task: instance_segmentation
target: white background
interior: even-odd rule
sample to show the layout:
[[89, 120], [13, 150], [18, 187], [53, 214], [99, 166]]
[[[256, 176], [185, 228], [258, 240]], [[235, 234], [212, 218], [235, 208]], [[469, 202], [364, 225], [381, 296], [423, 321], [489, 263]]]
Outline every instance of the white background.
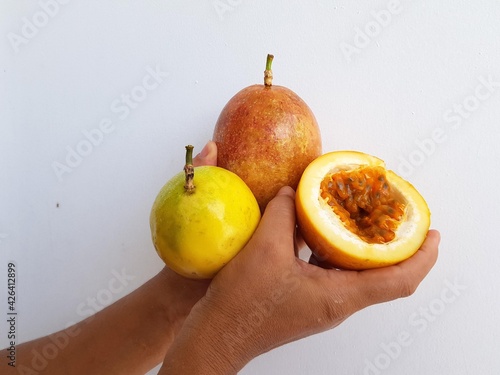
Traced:
[[[1, 312], [6, 310], [6, 264], [12, 260], [18, 267], [18, 334], [22, 341], [45, 335], [82, 319], [89, 308], [86, 301], [106, 289], [115, 272], [125, 272], [133, 277], [113, 301], [141, 285], [163, 267], [151, 244], [148, 219], [151, 204], [163, 183], [182, 168], [185, 144], [192, 143], [198, 152], [210, 138], [217, 116], [230, 97], [245, 86], [262, 82], [266, 53], [274, 53], [274, 83], [294, 89], [313, 109], [321, 128], [324, 151], [354, 149], [377, 155], [416, 186], [428, 202], [432, 212], [432, 226], [443, 233], [438, 263], [413, 297], [367, 308], [334, 330], [287, 345], [251, 361], [241, 374], [498, 374], [500, 370], [500, 337], [498, 288], [500, 207], [498, 195], [500, 100], [500, 3], [494, 0], [458, 1], [275, 1], [210, 0], [196, 1], [71, 1], [43, 11], [46, 1], [3, 1], [0, 7], [0, 248]], [[142, 93], [140, 87], [149, 67], [169, 74], [128, 113], [116, 110], [123, 94]], [[94, 129], [107, 119], [112, 129], [97, 146], [85, 150], [83, 132]], [[87, 154], [58, 178], [52, 166], [66, 163], [67, 153], [78, 148]], [[402, 333], [410, 344], [397, 350], [394, 343]], [[1, 332], [8, 326], [2, 317]]]

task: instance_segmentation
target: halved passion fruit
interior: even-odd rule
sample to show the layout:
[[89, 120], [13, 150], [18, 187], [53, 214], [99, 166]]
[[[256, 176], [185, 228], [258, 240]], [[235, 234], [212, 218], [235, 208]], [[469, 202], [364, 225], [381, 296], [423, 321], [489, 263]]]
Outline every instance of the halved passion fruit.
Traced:
[[319, 260], [338, 268], [359, 270], [393, 265], [407, 259], [417, 251], [424, 241], [430, 226], [430, 212], [424, 199], [412, 185], [391, 171], [386, 169], [383, 161], [375, 157], [355, 151], [339, 151], [325, 154], [314, 160], [305, 170], [298, 185], [296, 197], [297, 220], [300, 231], [306, 243]]

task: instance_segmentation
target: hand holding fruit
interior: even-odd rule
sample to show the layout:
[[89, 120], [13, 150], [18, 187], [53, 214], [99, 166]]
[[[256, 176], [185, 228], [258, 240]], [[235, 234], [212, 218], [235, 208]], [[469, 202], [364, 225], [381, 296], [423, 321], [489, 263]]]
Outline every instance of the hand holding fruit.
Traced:
[[286, 186], [269, 204], [253, 237], [245, 247], [212, 281], [206, 295], [194, 306], [170, 352], [166, 356], [161, 374], [234, 374], [253, 358], [280, 345], [335, 327], [352, 314], [370, 305], [411, 295], [436, 261], [439, 236], [437, 231], [430, 231], [422, 247], [410, 258], [395, 266], [363, 271], [348, 271], [333, 269], [323, 269], [303, 261], [295, 256], [295, 211], [293, 190]]
[[[413, 186], [385, 168], [383, 160], [358, 152], [334, 152], [321, 156], [321, 138], [314, 116], [307, 105], [289, 89], [270, 85], [270, 55], [265, 74], [265, 85], [250, 86], [236, 94], [223, 109], [213, 133], [219, 151], [218, 164], [239, 176], [244, 183], [227, 187], [213, 186], [216, 194], [206, 196], [202, 188], [202, 200], [193, 200], [192, 169], [187, 159], [185, 192], [182, 188], [180, 176], [174, 177], [160, 193], [153, 207], [151, 221], [155, 247], [164, 261], [177, 272], [188, 277], [214, 277], [204, 297], [194, 306], [167, 356], [160, 374], [234, 374], [253, 358], [280, 345], [335, 327], [352, 314], [370, 305], [411, 295], [436, 261], [439, 233], [429, 230], [430, 214], [426, 203]], [[246, 214], [240, 212], [235, 216], [240, 219], [250, 216], [258, 218], [245, 223], [230, 218], [221, 220], [222, 227], [237, 221], [236, 229], [246, 237], [221, 260], [217, 244], [224, 244], [225, 239], [211, 242], [213, 238], [203, 236], [211, 227], [219, 228], [219, 218], [204, 213], [200, 225], [196, 215], [197, 209], [207, 207], [212, 200], [221, 201], [225, 207], [244, 206]], [[309, 264], [297, 258], [296, 215], [300, 232], [314, 254]], [[202, 174], [202, 186], [218, 185], [219, 177], [209, 180], [220, 171]], [[226, 196], [234, 190], [240, 189], [232, 203], [226, 203]], [[186, 220], [178, 218], [185, 212], [194, 213]], [[265, 214], [257, 227], [260, 215], [254, 215], [260, 209]], [[189, 243], [198, 237], [202, 238], [193, 248]], [[327, 268], [318, 268], [318, 258]], [[291, 185], [298, 188], [296, 197]], [[209, 242], [208, 251], [202, 249]]]

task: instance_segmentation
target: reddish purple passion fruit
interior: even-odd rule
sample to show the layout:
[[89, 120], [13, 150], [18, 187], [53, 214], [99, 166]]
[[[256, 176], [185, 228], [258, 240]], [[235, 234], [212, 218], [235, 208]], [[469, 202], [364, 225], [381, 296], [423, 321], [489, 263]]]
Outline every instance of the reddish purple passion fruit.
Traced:
[[245, 88], [232, 97], [222, 110], [215, 127], [213, 137], [218, 147], [218, 165], [235, 173], [247, 184], [255, 196], [262, 211], [282, 186], [288, 185], [295, 189], [305, 168], [322, 153], [320, 130], [314, 115], [306, 103], [296, 94], [287, 87], [272, 85], [271, 64], [274, 56], [268, 55], [264, 85], [253, 85]]

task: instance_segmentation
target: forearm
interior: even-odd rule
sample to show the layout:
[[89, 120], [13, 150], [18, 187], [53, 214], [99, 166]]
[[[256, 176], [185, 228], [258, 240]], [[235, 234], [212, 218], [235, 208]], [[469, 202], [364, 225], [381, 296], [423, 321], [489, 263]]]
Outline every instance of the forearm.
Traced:
[[[161, 362], [190, 310], [192, 306], [201, 296], [203, 289], [193, 283], [179, 283], [179, 277], [169, 272], [162, 272], [133, 292], [105, 309], [68, 329], [18, 346], [16, 365], [18, 369], [27, 368], [34, 370], [41, 374], [61, 375], [74, 374], [143, 374]], [[12, 374], [17, 373], [16, 368], [9, 368]], [[196, 293], [192, 293], [191, 287], [196, 288]]]

